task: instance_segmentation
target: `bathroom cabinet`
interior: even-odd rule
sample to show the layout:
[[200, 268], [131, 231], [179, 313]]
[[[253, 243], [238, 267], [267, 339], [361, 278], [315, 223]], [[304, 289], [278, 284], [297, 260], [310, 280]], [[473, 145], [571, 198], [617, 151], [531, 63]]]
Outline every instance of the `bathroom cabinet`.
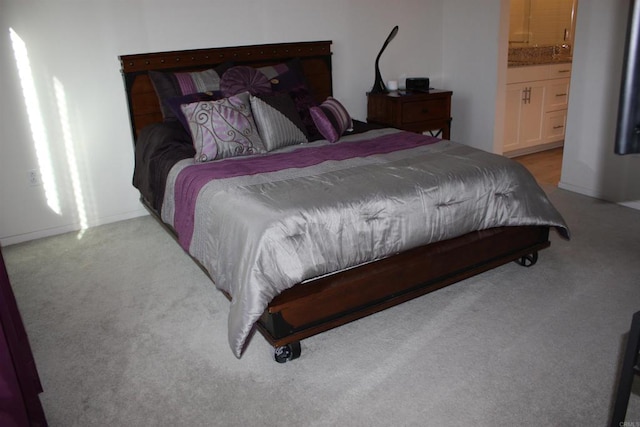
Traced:
[[504, 136], [503, 141], [503, 153], [508, 156], [516, 156], [562, 145], [564, 139], [570, 80], [571, 63], [559, 63], [507, 68], [506, 106]]

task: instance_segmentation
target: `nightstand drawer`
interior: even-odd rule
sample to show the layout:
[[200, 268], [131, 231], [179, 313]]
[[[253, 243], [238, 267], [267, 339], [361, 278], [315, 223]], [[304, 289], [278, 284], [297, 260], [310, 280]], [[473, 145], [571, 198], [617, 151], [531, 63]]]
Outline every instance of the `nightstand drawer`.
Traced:
[[402, 105], [402, 123], [413, 123], [436, 119], [445, 118], [449, 118], [449, 107], [446, 99], [435, 99], [431, 100], [426, 100], [415, 102], [407, 102]]
[[436, 135], [441, 135], [443, 139], [449, 139], [451, 127], [451, 115], [450, 111], [452, 92], [436, 89], [432, 89], [427, 92], [392, 91], [387, 93], [367, 93], [367, 122], [392, 127], [413, 132], [422, 133], [426, 131]]

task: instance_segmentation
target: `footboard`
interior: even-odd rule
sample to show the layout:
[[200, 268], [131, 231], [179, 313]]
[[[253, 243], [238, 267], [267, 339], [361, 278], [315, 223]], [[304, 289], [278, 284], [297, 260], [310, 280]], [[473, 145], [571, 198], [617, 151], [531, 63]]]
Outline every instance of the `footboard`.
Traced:
[[287, 290], [273, 300], [257, 324], [258, 329], [273, 346], [284, 346], [412, 299], [509, 262], [534, 254], [524, 265], [535, 263], [538, 251], [549, 246], [549, 227], [521, 226], [497, 228], [469, 233], [457, 238], [424, 246], [346, 271], [323, 277]]

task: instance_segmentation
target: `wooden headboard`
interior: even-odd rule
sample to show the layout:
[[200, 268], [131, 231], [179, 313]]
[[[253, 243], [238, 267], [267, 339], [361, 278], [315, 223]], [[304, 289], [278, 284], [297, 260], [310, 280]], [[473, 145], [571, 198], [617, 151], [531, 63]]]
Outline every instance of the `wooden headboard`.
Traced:
[[230, 61], [237, 65], [247, 65], [255, 67], [278, 64], [294, 58], [299, 58], [313, 96], [320, 102], [332, 94], [331, 41], [285, 43], [175, 51], [125, 55], [119, 56], [125, 87], [134, 142], [141, 129], [150, 124], [163, 121], [162, 115], [157, 97], [148, 75], [149, 70], [170, 71], [192, 71], [206, 69]]

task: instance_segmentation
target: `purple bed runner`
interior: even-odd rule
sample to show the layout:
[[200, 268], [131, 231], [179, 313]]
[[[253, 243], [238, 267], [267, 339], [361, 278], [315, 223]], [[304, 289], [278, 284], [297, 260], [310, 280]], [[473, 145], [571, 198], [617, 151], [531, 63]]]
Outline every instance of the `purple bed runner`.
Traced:
[[188, 166], [179, 173], [175, 185], [175, 200], [176, 206], [174, 224], [180, 245], [188, 252], [192, 238], [194, 223], [194, 215], [197, 198], [202, 188], [211, 180], [238, 177], [279, 171], [292, 168], [303, 168], [317, 165], [326, 161], [336, 161], [389, 153], [435, 143], [441, 139], [424, 135], [406, 132], [400, 132], [366, 140], [325, 145], [318, 147], [307, 147], [289, 152], [265, 155], [256, 157], [234, 158]]

